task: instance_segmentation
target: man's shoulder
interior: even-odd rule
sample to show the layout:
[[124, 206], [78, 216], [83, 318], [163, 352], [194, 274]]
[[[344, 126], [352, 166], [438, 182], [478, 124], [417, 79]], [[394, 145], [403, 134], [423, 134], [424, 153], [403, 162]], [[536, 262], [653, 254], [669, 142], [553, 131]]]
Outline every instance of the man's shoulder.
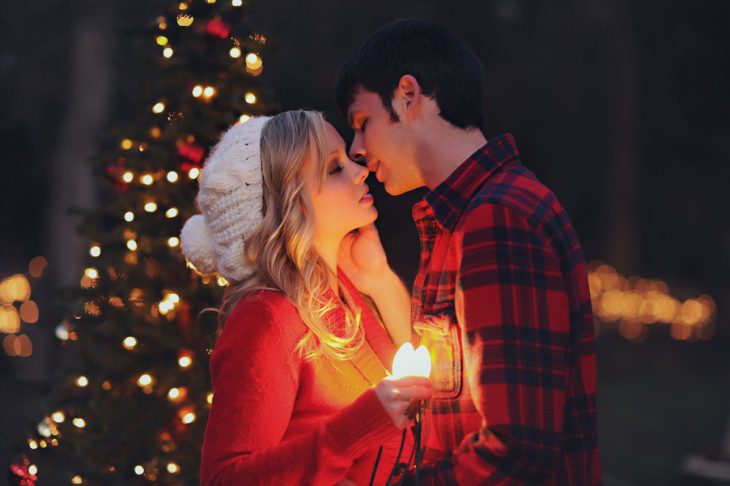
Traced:
[[563, 210], [553, 192], [543, 184], [539, 180], [530, 170], [522, 166], [513, 166], [500, 171], [488, 180], [484, 184], [473, 196], [466, 207], [461, 219], [461, 223], [476, 215], [486, 207], [493, 205], [501, 206], [528, 220], [535, 227], [542, 225]]

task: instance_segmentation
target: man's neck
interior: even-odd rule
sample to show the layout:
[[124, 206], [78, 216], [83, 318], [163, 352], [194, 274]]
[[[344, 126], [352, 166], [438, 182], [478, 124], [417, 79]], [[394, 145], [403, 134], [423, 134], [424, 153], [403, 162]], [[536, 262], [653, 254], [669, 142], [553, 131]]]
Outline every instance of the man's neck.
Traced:
[[465, 130], [447, 124], [441, 126], [423, 141], [418, 157], [422, 175], [427, 187], [432, 190], [444, 181], [470, 156], [487, 142], [481, 130], [474, 128]]

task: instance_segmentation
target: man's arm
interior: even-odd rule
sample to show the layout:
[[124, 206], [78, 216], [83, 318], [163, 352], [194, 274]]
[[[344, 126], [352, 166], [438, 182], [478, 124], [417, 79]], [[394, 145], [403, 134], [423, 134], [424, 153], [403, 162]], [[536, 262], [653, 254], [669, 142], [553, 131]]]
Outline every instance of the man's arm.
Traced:
[[483, 428], [468, 433], [459, 448], [453, 452], [453, 461], [439, 465], [442, 475], [453, 475], [460, 484], [479, 484], [483, 485], [543, 483], [560, 464], [564, 406], [568, 379], [570, 348], [570, 324], [569, 301], [565, 288], [559, 260], [550, 245], [527, 219], [516, 211], [502, 205], [488, 204], [476, 208], [467, 215], [463, 227], [463, 250], [457, 279], [456, 304], [457, 317], [462, 330], [466, 378], [475, 404], [483, 418]]

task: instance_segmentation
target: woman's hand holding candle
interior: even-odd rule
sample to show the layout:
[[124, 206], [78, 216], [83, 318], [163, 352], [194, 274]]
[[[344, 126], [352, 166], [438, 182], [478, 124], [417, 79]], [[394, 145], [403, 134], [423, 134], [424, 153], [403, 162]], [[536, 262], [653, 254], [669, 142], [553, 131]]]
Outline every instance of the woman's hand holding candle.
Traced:
[[432, 386], [430, 381], [427, 377], [417, 376], [402, 377], [404, 378], [394, 379], [386, 378], [375, 387], [375, 392], [384, 408], [391, 418], [395, 426], [402, 430], [412, 423], [413, 418], [410, 412], [409, 407], [412, 401], [415, 402], [423, 400], [428, 400], [432, 395]]

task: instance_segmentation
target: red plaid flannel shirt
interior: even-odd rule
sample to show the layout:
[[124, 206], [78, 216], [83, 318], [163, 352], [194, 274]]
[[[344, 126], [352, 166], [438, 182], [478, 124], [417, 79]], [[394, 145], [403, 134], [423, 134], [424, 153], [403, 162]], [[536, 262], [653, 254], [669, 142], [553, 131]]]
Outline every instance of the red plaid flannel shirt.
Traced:
[[421, 241], [421, 266], [414, 285], [412, 318], [422, 342], [431, 349], [435, 396], [424, 419], [425, 467], [419, 484], [503, 485], [508, 484], [593, 485], [601, 483], [596, 417], [596, 363], [593, 320], [584, 257], [570, 220], [554, 194], [523, 166], [511, 134], [493, 139], [467, 159], [453, 174], [412, 208]]

